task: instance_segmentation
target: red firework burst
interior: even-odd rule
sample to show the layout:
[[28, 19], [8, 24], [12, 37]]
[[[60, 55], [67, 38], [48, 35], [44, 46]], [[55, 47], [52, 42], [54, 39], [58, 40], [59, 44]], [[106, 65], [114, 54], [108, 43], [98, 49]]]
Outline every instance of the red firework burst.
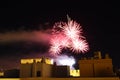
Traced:
[[89, 50], [89, 47], [87, 42], [84, 37], [83, 35], [82, 37], [82, 29], [80, 25], [81, 24], [79, 24], [75, 21], [71, 21], [73, 20], [69, 21], [68, 22], [68, 23], [63, 22], [57, 23], [54, 25], [51, 39], [50, 41], [51, 45], [50, 50], [49, 49], [50, 53], [51, 53], [55, 55], [56, 54], [60, 54], [60, 53], [63, 48], [67, 48], [66, 47], [71, 49], [71, 50], [79, 53], [80, 52], [84, 53], [85, 52]]

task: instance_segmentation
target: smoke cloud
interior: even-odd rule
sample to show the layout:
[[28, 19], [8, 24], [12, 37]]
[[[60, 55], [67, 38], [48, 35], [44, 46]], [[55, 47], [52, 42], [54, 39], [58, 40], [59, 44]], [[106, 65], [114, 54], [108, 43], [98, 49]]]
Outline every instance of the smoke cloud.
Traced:
[[70, 66], [70, 69], [74, 69], [74, 67], [73, 67], [76, 61], [75, 60], [73, 56], [61, 55], [59, 57], [58, 55], [55, 59], [54, 57], [54, 63], [55, 61], [57, 65], [63, 65]]
[[30, 31], [32, 32], [27, 31], [23, 31], [11, 32], [1, 33], [0, 36], [0, 43], [11, 42], [15, 42], [26, 41], [39, 42], [44, 43], [48, 43], [50, 39], [51, 34], [50, 31], [51, 30], [47, 30], [45, 31]]

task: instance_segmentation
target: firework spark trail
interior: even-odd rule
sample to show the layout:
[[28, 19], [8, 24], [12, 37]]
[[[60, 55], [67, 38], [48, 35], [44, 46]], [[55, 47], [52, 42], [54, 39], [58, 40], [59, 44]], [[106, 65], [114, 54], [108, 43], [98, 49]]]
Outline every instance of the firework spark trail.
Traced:
[[59, 54], [63, 48], [64, 48], [68, 47], [69, 43], [68, 40], [67, 36], [66, 38], [61, 32], [60, 34], [54, 35], [52, 37], [50, 42], [52, 45], [49, 51], [51, 52], [49, 53], [54, 53]]
[[83, 53], [89, 50], [88, 44], [87, 41], [86, 41], [84, 36], [82, 36], [82, 29], [80, 25], [81, 24], [79, 24], [76, 22], [72, 20], [70, 21], [68, 21], [68, 23], [63, 22], [57, 23], [54, 25], [52, 34], [53, 36], [52, 38], [51, 36], [50, 44], [51, 42], [50, 53], [54, 55], [59, 54], [60, 54], [62, 49], [67, 47], [68, 48], [75, 52], [79, 52], [77, 53], [81, 52]]
[[[69, 22], [68, 23], [63, 29], [65, 34], [65, 35], [72, 39], [75, 39], [81, 37], [78, 35], [82, 33], [82, 31], [81, 26], [75, 22], [71, 21]], [[82, 36], [82, 35], [81, 34], [81, 36]]]
[[51, 39], [51, 43], [52, 45], [49, 51], [50, 53], [54, 53], [59, 54], [60, 53], [62, 48], [60, 42], [59, 36], [55, 36]]
[[73, 41], [72, 48], [70, 48], [74, 51], [79, 52], [85, 53], [84, 52], [88, 51], [89, 47], [88, 49], [88, 45], [86, 41], [87, 40], [79, 40], [77, 39]]

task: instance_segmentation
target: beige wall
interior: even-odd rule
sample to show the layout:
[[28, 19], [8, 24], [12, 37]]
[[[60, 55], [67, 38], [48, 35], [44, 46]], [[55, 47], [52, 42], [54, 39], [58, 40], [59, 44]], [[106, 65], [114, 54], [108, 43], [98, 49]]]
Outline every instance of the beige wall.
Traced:
[[50, 64], [42, 63], [39, 62], [37, 63], [23, 64], [20, 65], [20, 77], [37, 77], [37, 71], [41, 71], [40, 72], [41, 77], [51, 77], [52, 66]]
[[94, 76], [93, 69], [93, 64], [91, 64], [87, 63], [89, 64], [84, 64], [80, 65], [80, 76], [85, 77], [85, 76], [88, 77]]
[[31, 72], [32, 74], [31, 68], [32, 70], [32, 64], [21, 64], [20, 67], [20, 77], [31, 77], [32, 76]]
[[52, 65], [46, 64], [41, 64], [43, 65], [42, 68], [42, 77], [51, 77], [52, 75]]
[[112, 65], [108, 63], [96, 63], [98, 64], [94, 64], [94, 68], [95, 76], [113, 76], [113, 72]]
[[89, 60], [79, 60], [79, 63], [80, 75], [83, 77], [87, 76], [85, 77], [96, 76], [115, 76], [113, 75], [114, 73], [113, 72], [112, 59], [95, 59], [91, 60], [87, 59]]

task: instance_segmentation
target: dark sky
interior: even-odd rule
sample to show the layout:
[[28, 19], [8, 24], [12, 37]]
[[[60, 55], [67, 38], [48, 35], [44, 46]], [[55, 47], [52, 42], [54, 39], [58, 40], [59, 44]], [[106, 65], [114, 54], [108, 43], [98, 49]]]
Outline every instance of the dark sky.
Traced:
[[[119, 29], [120, 23], [119, 21], [120, 17], [119, 6], [118, 2], [113, 1], [109, 2], [102, 2], [83, 1], [85, 2], [78, 1], [72, 0], [74, 1], [59, 1], [57, 0], [56, 2], [52, 1], [53, 2], [48, 1], [44, 2], [36, 1], [9, 1], [1, 2], [0, 5], [0, 32], [0, 36], [4, 36], [7, 32], [11, 33], [12, 32], [17, 32], [20, 30], [27, 32], [25, 31], [35, 31], [39, 29], [41, 29], [45, 30], [50, 29], [52, 25], [56, 22], [61, 21], [67, 21], [66, 15], [68, 14], [73, 20], [75, 20], [81, 24], [83, 29], [84, 35], [86, 38], [88, 42], [90, 47], [90, 51], [84, 55], [93, 55], [94, 50], [95, 51], [101, 51], [103, 56], [105, 53], [109, 53], [110, 57], [114, 60], [113, 61], [114, 66], [119, 66], [120, 68], [120, 62], [119, 64], [120, 58], [120, 52], [119, 48], [120, 42], [120, 33]], [[29, 42], [15, 42], [13, 41], [9, 42], [11, 36], [7, 37], [5, 37], [7, 41], [0, 41], [0, 55], [1, 53], [0, 60], [0, 67], [5, 67], [9, 65], [10, 66], [9, 62], [12, 62], [16, 67], [19, 62], [20, 58], [24, 58], [35, 57], [41, 55], [41, 53], [45, 53], [47, 51], [48, 47], [45, 46], [37, 43]], [[79, 59], [78, 54], [74, 56]], [[80, 54], [79, 54], [80, 57], [82, 55]]]

